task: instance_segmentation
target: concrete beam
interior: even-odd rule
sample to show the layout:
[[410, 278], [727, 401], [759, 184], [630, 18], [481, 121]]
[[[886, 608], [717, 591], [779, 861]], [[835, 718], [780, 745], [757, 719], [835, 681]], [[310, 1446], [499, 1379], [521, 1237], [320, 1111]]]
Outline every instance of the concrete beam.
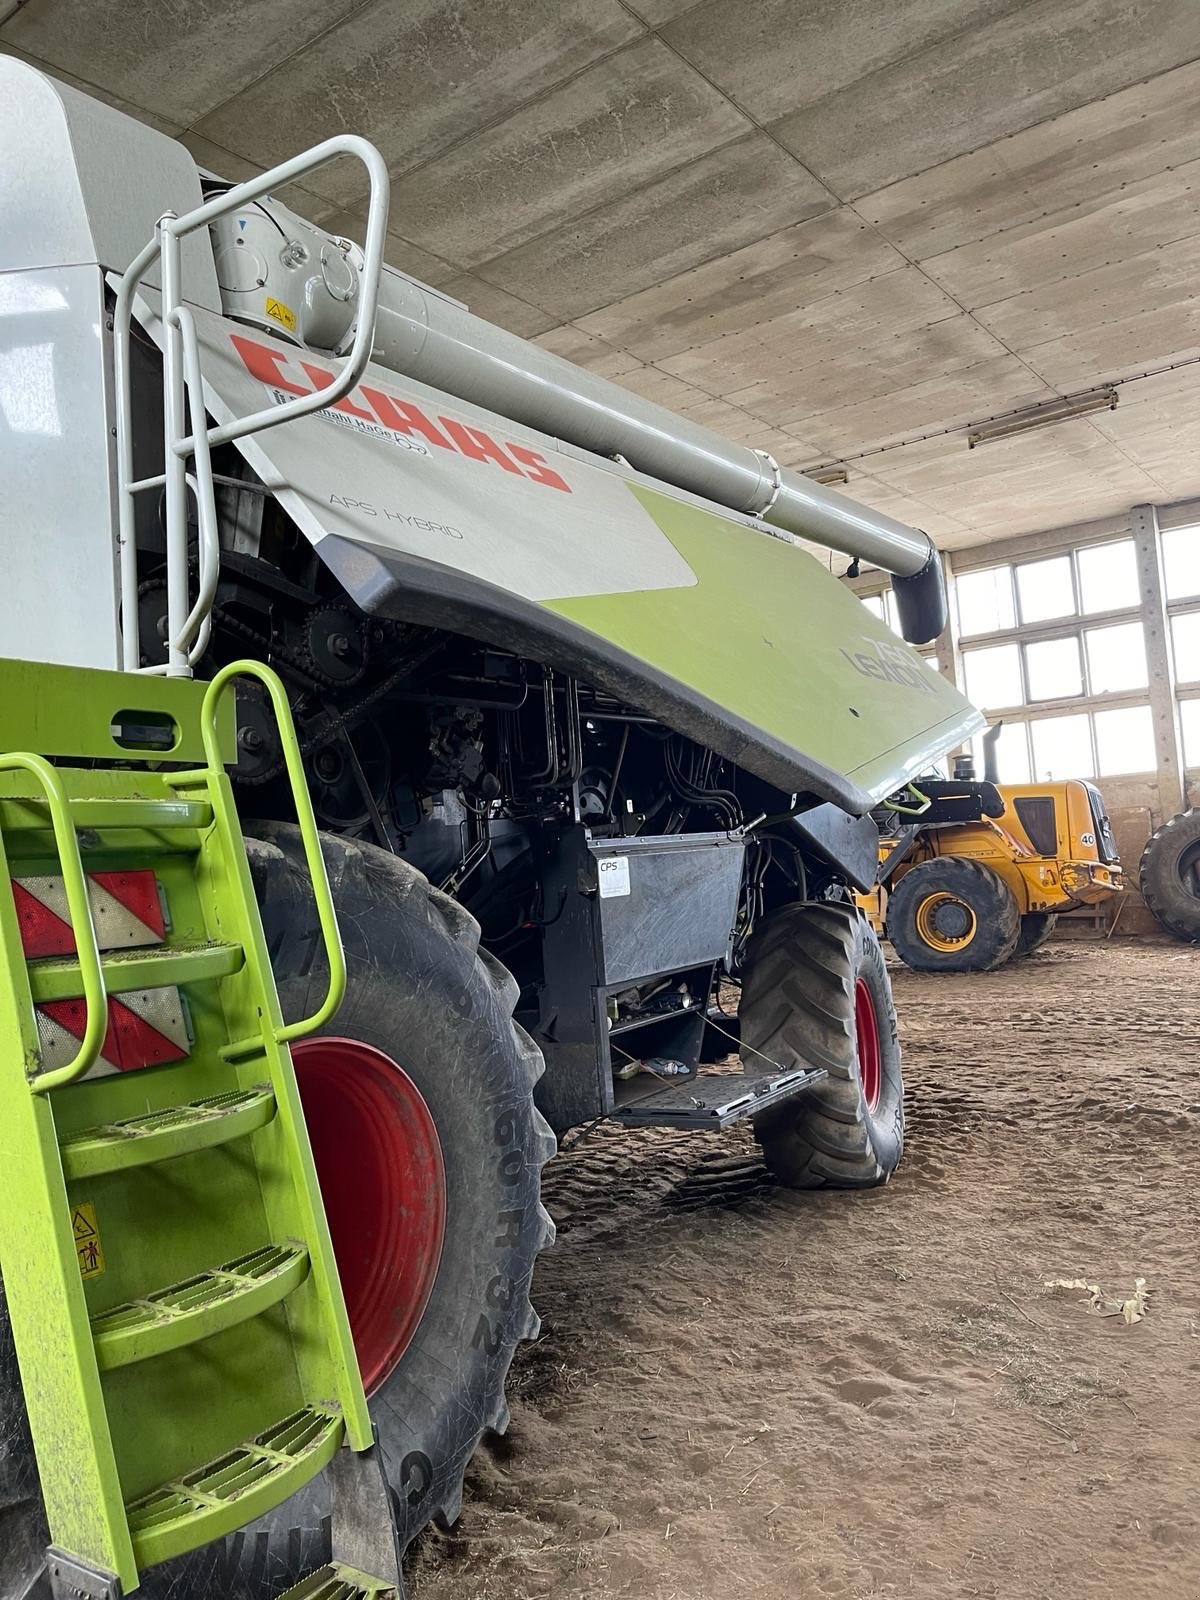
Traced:
[[1165, 815], [1170, 815], [1186, 806], [1186, 783], [1167, 615], [1157, 512], [1152, 504], [1135, 505], [1131, 513], [1131, 529], [1136, 549], [1149, 681], [1149, 696], [1154, 728], [1159, 796]]

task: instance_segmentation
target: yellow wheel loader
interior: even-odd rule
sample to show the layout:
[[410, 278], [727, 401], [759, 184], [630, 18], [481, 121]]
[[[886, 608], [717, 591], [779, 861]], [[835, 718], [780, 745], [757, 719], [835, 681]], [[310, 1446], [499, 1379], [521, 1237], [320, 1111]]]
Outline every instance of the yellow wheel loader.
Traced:
[[984, 971], [1036, 950], [1050, 937], [1060, 912], [1082, 905], [1095, 905], [1121, 893], [1123, 882], [1118, 852], [1099, 789], [1082, 780], [1000, 785], [995, 779], [992, 755], [997, 726], [985, 740], [988, 775], [978, 782], [970, 758], [957, 760], [954, 778], [920, 780], [882, 816], [877, 885], [857, 900], [906, 965], [921, 971]]

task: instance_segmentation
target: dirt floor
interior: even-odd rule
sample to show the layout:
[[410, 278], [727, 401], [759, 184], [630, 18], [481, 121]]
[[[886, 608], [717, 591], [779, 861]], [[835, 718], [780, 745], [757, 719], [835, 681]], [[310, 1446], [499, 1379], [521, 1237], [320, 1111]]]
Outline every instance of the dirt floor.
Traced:
[[[413, 1568], [413, 1600], [607, 1600], [809, 1600], [1143, 1597], [1200, 1597], [1200, 1305], [1197, 1135], [1200, 1131], [1200, 952], [1173, 944], [1055, 943], [1029, 961], [991, 975], [930, 978], [894, 970], [908, 1085], [908, 1148], [900, 1173], [887, 1188], [861, 1195], [786, 1193], [768, 1180], [749, 1136], [629, 1135], [603, 1128], [547, 1170], [547, 1203], [560, 1229], [534, 1284], [543, 1335], [514, 1364], [512, 1433], [480, 1452], [455, 1532], [425, 1538]], [[1084, 1293], [1044, 1289], [1043, 1280], [1085, 1278], [1113, 1296], [1131, 1295], [1136, 1276], [1148, 1281], [1149, 1315], [1135, 1326], [1090, 1310]]]

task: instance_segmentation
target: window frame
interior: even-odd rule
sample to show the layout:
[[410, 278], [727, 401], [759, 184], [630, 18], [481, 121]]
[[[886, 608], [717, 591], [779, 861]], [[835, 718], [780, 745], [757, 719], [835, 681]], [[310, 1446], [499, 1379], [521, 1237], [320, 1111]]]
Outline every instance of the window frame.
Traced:
[[[1094, 714], [1102, 711], [1142, 707], [1150, 709], [1149, 684], [1134, 689], [1097, 691], [1092, 687], [1092, 673], [1086, 642], [1086, 633], [1106, 627], [1136, 624], [1141, 627], [1145, 645], [1145, 624], [1140, 594], [1134, 604], [1085, 613], [1082, 609], [1082, 585], [1079, 562], [1082, 553], [1102, 546], [1133, 542], [1130, 529], [1125, 529], [1103, 538], [1088, 538], [1072, 544], [1010, 556], [1006, 560], [972, 562], [965, 572], [973, 573], [1008, 568], [1015, 625], [979, 633], [958, 635], [961, 688], [966, 683], [966, 657], [974, 650], [1009, 644], [1017, 645], [1022, 697], [1021, 704], [985, 708], [989, 723], [1004, 722], [1010, 727], [1023, 727], [1029, 772], [1037, 774], [1032, 727], [1035, 722], [1080, 713], [1087, 716], [1091, 771], [1078, 776], [1095, 780], [1099, 777], [1099, 751]], [[1016, 569], [1063, 557], [1069, 557], [1074, 614], [1035, 622], [1024, 622]], [[1028, 645], [1074, 637], [1080, 657], [1082, 693], [1035, 700], [1031, 696], [1026, 649]], [[1174, 603], [1180, 611], [1200, 611], [1200, 598]], [[1200, 679], [1190, 687], [1200, 699]], [[1134, 777], [1142, 774], [1112, 775]]]

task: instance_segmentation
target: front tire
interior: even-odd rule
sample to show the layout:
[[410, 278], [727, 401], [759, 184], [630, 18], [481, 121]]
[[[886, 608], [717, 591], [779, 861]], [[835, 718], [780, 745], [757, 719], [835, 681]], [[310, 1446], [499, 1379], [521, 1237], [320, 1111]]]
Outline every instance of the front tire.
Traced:
[[955, 972], [991, 970], [1009, 960], [1017, 949], [1021, 931], [1021, 918], [1016, 900], [1001, 877], [985, 865], [965, 858], [945, 857], [920, 863], [903, 874], [887, 900], [886, 935], [899, 957], [914, 971]]
[[[479, 946], [475, 919], [404, 862], [372, 846], [323, 834], [323, 845], [347, 959], [348, 994], [329, 1031], [395, 1059], [433, 1117], [446, 1185], [441, 1255], [425, 1308], [398, 1363], [369, 1399], [401, 1553], [431, 1519], [448, 1526], [459, 1516], [464, 1471], [483, 1433], [507, 1428], [504, 1382], [518, 1342], [535, 1337], [539, 1324], [528, 1297], [536, 1254], [553, 1239], [553, 1226], [539, 1201], [541, 1168], [555, 1149], [554, 1137], [533, 1104], [533, 1085], [544, 1069], [541, 1052], [513, 1019], [516, 980]], [[330, 1560], [329, 1489], [323, 1474], [274, 1511], [219, 1542], [144, 1573], [139, 1595], [159, 1600], [268, 1600]], [[326, 993], [327, 973], [314, 956], [321, 945], [298, 828], [259, 823], [264, 838], [246, 842], [284, 1014], [290, 1018], [310, 1014]], [[0, 1285], [0, 1600], [50, 1600], [44, 1554], [48, 1536], [11, 1333]], [[354, 1183], [375, 1154], [364, 1136], [340, 1156]], [[303, 1045], [295, 1057], [304, 1097]], [[376, 1117], [379, 1099], [359, 1096]]]
[[[460, 1514], [464, 1470], [485, 1431], [504, 1432], [509, 1419], [503, 1388], [515, 1347], [539, 1331], [528, 1290], [537, 1254], [553, 1238], [553, 1227], [539, 1200], [540, 1171], [556, 1144], [533, 1102], [533, 1085], [544, 1069], [540, 1051], [511, 1017], [518, 985], [479, 945], [475, 919], [403, 861], [368, 844], [322, 836], [349, 969], [347, 996], [329, 1030], [393, 1057], [422, 1096], [437, 1131], [445, 1176], [445, 1228], [441, 1259], [426, 1307], [397, 1365], [369, 1397], [401, 1552], [431, 1520], [448, 1527]], [[285, 1017], [307, 1015], [324, 992], [326, 977], [312, 953], [320, 947], [296, 828], [259, 823], [247, 846]], [[328, 1490], [321, 1477], [268, 1516], [233, 1535], [212, 1562], [223, 1600], [261, 1600], [329, 1560]], [[323, 1188], [320, 1141], [314, 1141]], [[354, 1171], [355, 1150], [344, 1154]]]
[[849, 907], [821, 902], [792, 904], [774, 913], [753, 937], [747, 953], [740, 1010], [743, 1062], [761, 1068], [763, 1055], [785, 1068], [809, 1065], [826, 1068], [827, 1078], [797, 1098], [756, 1120], [755, 1128], [767, 1166], [780, 1182], [791, 1188], [866, 1188], [886, 1182], [896, 1169], [903, 1151], [904, 1113], [900, 1050], [890, 983], [879, 942], [865, 917]]

